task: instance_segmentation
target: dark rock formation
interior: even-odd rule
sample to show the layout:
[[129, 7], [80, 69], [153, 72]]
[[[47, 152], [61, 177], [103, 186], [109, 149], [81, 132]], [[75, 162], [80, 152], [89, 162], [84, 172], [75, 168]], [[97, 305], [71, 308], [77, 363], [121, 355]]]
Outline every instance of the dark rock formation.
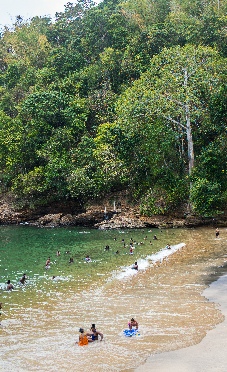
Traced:
[[182, 214], [171, 216], [157, 216], [147, 217], [140, 214], [139, 206], [129, 202], [124, 194], [119, 197], [119, 193], [97, 203], [91, 204], [86, 210], [71, 202], [63, 202], [43, 207], [38, 208], [34, 210], [28, 209], [16, 209], [10, 199], [7, 200], [3, 198], [0, 201], [0, 224], [25, 224], [40, 227], [82, 226], [87, 227], [93, 227], [99, 229], [110, 229], [131, 228], [129, 229], [152, 227], [166, 228], [187, 227], [196, 227], [205, 225], [222, 226], [227, 226], [227, 217], [223, 216], [220, 218], [201, 218], [196, 216], [188, 215], [182, 218]]

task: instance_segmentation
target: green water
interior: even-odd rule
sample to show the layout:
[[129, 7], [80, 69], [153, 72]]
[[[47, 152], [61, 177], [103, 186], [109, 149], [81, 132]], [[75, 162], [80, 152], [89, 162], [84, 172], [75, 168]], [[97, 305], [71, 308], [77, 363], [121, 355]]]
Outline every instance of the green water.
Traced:
[[[129, 265], [139, 258], [143, 257], [159, 250], [165, 246], [167, 240], [174, 236], [174, 232], [166, 231], [160, 233], [159, 229], [148, 230], [104, 231], [79, 228], [39, 229], [27, 226], [12, 227], [8, 226], [0, 228], [1, 239], [0, 248], [0, 276], [1, 287], [4, 288], [6, 282], [10, 278], [12, 285], [17, 286], [19, 280], [24, 272], [28, 276], [27, 285], [33, 285], [35, 280], [36, 285], [45, 285], [46, 279], [55, 276], [59, 276], [63, 279], [73, 280], [75, 285], [78, 289], [98, 279], [99, 276], [107, 276], [111, 271], [120, 269], [122, 265]], [[133, 256], [129, 255], [130, 239], [133, 239], [135, 248]], [[49, 271], [45, 269], [45, 263], [48, 257], [52, 258]], [[86, 264], [84, 259], [88, 254], [93, 262]], [[157, 235], [159, 240], [153, 241], [153, 235]], [[107, 244], [111, 249], [107, 252], [104, 248]], [[73, 257], [74, 263], [70, 264], [68, 260]], [[56, 252], [59, 250], [61, 254], [57, 257]], [[119, 250], [119, 254], [115, 253]]]

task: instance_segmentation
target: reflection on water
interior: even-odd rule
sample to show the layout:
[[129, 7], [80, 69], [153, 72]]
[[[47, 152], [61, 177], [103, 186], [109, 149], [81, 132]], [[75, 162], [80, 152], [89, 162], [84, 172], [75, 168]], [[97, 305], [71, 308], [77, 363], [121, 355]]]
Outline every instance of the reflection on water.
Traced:
[[[215, 228], [157, 230], [103, 231], [73, 228], [69, 229], [36, 229], [28, 227], [1, 227], [0, 281], [2, 286], [0, 302], [3, 302], [2, 326], [0, 330], [2, 342], [0, 367], [5, 371], [90, 371], [91, 367], [99, 371], [123, 371], [130, 370], [143, 363], [149, 355], [190, 345], [200, 341], [209, 329], [222, 320], [222, 316], [215, 306], [201, 295], [209, 278], [216, 273], [218, 266], [223, 266], [227, 258], [226, 229], [221, 230], [219, 239], [215, 239]], [[79, 326], [88, 330], [93, 322], [104, 335], [104, 341], [90, 344], [83, 348], [76, 345]], [[140, 335], [129, 338], [124, 336], [123, 331], [132, 315], [139, 323]], [[26, 286], [18, 286], [18, 280], [25, 271], [28, 277]], [[5, 283], [9, 278], [16, 288], [11, 292], [4, 291]], [[167, 250], [162, 251], [168, 242], [172, 246], [171, 253], [167, 258]], [[52, 263], [49, 270], [45, 270], [45, 262], [50, 255]], [[139, 263], [139, 271], [132, 270], [131, 266], [135, 260]], [[132, 240], [135, 248], [132, 255], [128, 254]], [[85, 263], [86, 254], [91, 257], [92, 262]], [[74, 258], [74, 263], [69, 264], [69, 257]], [[104, 250], [107, 244], [110, 248], [109, 252]], [[61, 252], [61, 256], [56, 255], [57, 249]], [[157, 235], [158, 240], [153, 240], [153, 235]]]

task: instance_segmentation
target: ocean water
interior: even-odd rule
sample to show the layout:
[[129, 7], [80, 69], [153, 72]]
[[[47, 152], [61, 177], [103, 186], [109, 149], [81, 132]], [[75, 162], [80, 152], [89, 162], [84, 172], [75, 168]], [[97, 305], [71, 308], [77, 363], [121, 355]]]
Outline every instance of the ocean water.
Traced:
[[[215, 227], [192, 229], [158, 229], [102, 231], [93, 229], [75, 228], [35, 228], [28, 226], [0, 226], [0, 300], [3, 304], [0, 329], [1, 343], [0, 370], [7, 371], [89, 371], [92, 367], [99, 371], [129, 371], [144, 363], [147, 357], [155, 353], [171, 350], [199, 342], [212, 327], [222, 320], [222, 313], [201, 294], [210, 279], [227, 260], [227, 229], [221, 229], [220, 238], [215, 239]], [[92, 343], [85, 347], [79, 347], [75, 343], [78, 339], [78, 330], [81, 326], [88, 331], [93, 322], [104, 335], [104, 341]], [[139, 322], [139, 334], [129, 338], [124, 336], [123, 331], [132, 316]], [[12, 291], [6, 291], [6, 280], [10, 280], [14, 287]], [[24, 272], [27, 277], [26, 285], [22, 285], [18, 282]], [[133, 270], [132, 264], [137, 260], [139, 271]], [[47, 270], [45, 265], [48, 256], [52, 262]], [[84, 259], [88, 254], [92, 261], [88, 263]], [[130, 245], [133, 241], [133, 254], [130, 254]], [[165, 249], [167, 243], [171, 245], [171, 249]], [[71, 256], [75, 262], [68, 263]], [[110, 251], [104, 251], [107, 244]], [[57, 256], [58, 249], [61, 254]], [[158, 239], [154, 240], [154, 234]]]

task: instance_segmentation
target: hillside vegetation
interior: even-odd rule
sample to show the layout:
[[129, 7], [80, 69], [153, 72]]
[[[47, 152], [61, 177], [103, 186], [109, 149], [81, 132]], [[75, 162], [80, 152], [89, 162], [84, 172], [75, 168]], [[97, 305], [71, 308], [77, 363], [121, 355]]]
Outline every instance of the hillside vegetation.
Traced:
[[227, 135], [226, 131], [227, 109], [227, 0], [220, 1], [182, 0], [171, 1], [165, 0], [105, 0], [96, 6], [90, 0], [80, 0], [75, 3], [66, 3], [64, 13], [56, 13], [56, 19], [35, 17], [27, 21], [18, 16], [12, 28], [1, 29], [0, 49], [0, 193], [12, 195], [19, 207], [30, 207], [34, 208], [64, 201], [74, 201], [82, 207], [89, 201], [104, 197], [109, 194], [126, 190], [133, 200], [139, 202], [141, 213], [145, 215], [166, 214], [178, 209], [186, 209], [202, 216], [214, 216], [225, 212], [227, 204]]

